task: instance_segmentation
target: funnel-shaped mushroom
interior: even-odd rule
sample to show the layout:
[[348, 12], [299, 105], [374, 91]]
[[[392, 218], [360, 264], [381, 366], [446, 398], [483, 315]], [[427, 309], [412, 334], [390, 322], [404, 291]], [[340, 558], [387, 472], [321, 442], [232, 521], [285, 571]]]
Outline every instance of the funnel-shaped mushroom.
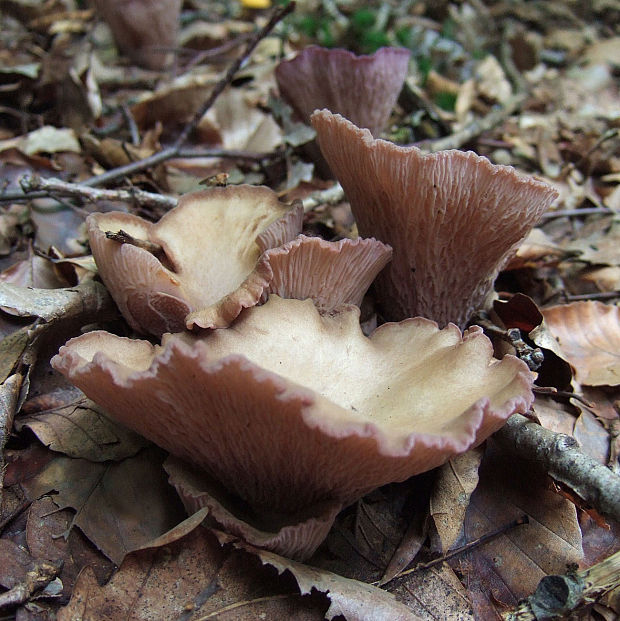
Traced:
[[274, 293], [283, 298], [312, 299], [319, 310], [323, 312], [329, 312], [335, 308], [344, 304], [361, 305], [364, 295], [377, 275], [390, 261], [392, 254], [390, 247], [374, 239], [344, 239], [337, 242], [328, 242], [320, 238], [300, 235], [297, 239], [265, 252], [261, 260], [268, 262], [273, 274], [269, 287], [269, 293]]
[[323, 110], [312, 114], [312, 120], [323, 155], [344, 189], [362, 236], [373, 236], [393, 247], [393, 260], [377, 279], [380, 303], [386, 318], [396, 320], [415, 315], [427, 316], [442, 325], [451, 322], [464, 326], [474, 310], [483, 306], [499, 271], [557, 195], [552, 187], [540, 181], [519, 174], [511, 167], [494, 165], [472, 152], [444, 151], [425, 155], [416, 147], [400, 147], [386, 141], [373, 139], [369, 131], [360, 129], [339, 115]]
[[172, 58], [171, 49], [175, 44], [182, 0], [94, 0], [96, 8], [108, 24], [121, 51], [143, 66], [152, 69], [160, 69], [166, 66]]
[[[263, 251], [291, 240], [301, 231], [302, 206], [291, 207], [280, 202], [274, 192], [265, 187], [245, 186], [228, 186], [185, 195], [181, 198], [177, 207], [165, 214], [156, 225], [134, 215], [116, 212], [92, 214], [87, 220], [90, 243], [100, 275], [125, 318], [135, 330], [158, 336], [165, 332], [175, 332], [194, 325], [205, 328], [227, 326], [243, 308], [256, 304], [268, 287], [272, 274], [268, 263], [258, 261]], [[118, 233], [120, 231], [160, 249], [159, 255], [131, 243], [120, 243], [106, 237], [106, 232]]]
[[281, 62], [276, 69], [275, 74], [280, 92], [303, 121], [309, 122], [311, 113], [316, 109], [326, 108], [342, 115], [359, 126], [368, 128], [375, 137], [383, 130], [397, 99], [407, 74], [410, 51], [403, 48], [382, 48], [370, 56], [358, 56], [344, 49], [328, 49], [310, 45], [291, 60]]
[[266, 304], [244, 310], [231, 328], [212, 331], [198, 337], [188, 333], [165, 335], [161, 347], [96, 331], [68, 341], [51, 364], [118, 420], [178, 457], [199, 467], [258, 512], [292, 514], [323, 501], [349, 503], [376, 487], [434, 468], [481, 441], [498, 429], [513, 412], [526, 412], [532, 400], [530, 372], [522, 361], [507, 355], [501, 362], [493, 358], [491, 343], [477, 326], [462, 334], [453, 324], [440, 331], [434, 323], [421, 317], [379, 327], [369, 339], [360, 331], [358, 307], [348, 306], [322, 316], [311, 301], [286, 300], [272, 294]]

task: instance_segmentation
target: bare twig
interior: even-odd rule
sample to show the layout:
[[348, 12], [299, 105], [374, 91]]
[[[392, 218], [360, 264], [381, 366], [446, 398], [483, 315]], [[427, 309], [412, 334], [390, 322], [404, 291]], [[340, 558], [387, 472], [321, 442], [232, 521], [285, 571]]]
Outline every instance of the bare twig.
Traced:
[[392, 580], [423, 570], [429, 569], [441, 564], [454, 557], [469, 551], [495, 538], [517, 526], [524, 525], [529, 523], [529, 518], [526, 514], [504, 526], [493, 532], [486, 534], [468, 543], [463, 546], [450, 551], [443, 555], [428, 562], [418, 564], [412, 568], [402, 572], [393, 578]]
[[176, 206], [177, 200], [173, 197], [152, 193], [137, 189], [125, 190], [111, 190], [91, 188], [80, 184], [75, 184], [52, 178], [47, 179], [34, 175], [25, 175], [19, 181], [26, 197], [32, 198], [34, 193], [40, 191], [46, 196], [55, 194], [74, 197], [93, 202], [100, 200], [121, 201], [138, 204], [144, 207], [155, 207], [167, 210]]
[[2, 500], [4, 484], [5, 465], [4, 458], [4, 449], [13, 429], [13, 423], [15, 414], [18, 408], [20, 393], [24, 376], [20, 373], [15, 373], [6, 379], [0, 386], [0, 501]]
[[507, 621], [534, 621], [538, 619], [552, 619], [567, 618], [570, 612], [577, 609], [580, 604], [593, 602], [606, 593], [620, 585], [620, 551], [588, 569], [564, 575], [553, 575], [545, 576], [540, 582], [534, 594], [520, 603], [516, 609], [503, 613], [502, 617]]
[[558, 390], [554, 387], [532, 386], [533, 393], [548, 396], [552, 399], [556, 398], [573, 399], [581, 403], [589, 408], [595, 407], [590, 403], [580, 394], [567, 391]]
[[223, 77], [214, 87], [210, 95], [193, 117], [185, 126], [173, 145], [151, 156], [108, 171], [100, 175], [92, 177], [83, 182], [86, 186], [96, 186], [104, 184], [157, 165], [176, 156], [197, 126], [204, 115], [211, 107], [217, 98], [232, 81], [236, 73], [258, 44], [275, 26], [278, 22], [295, 9], [295, 2], [290, 2], [287, 6], [275, 8], [268, 22], [250, 38], [243, 51], [228, 69]]
[[565, 485], [603, 516], [620, 521], [620, 477], [581, 451], [578, 442], [570, 436], [553, 432], [519, 414], [515, 414], [508, 419], [504, 427], [493, 436], [505, 449], [517, 454], [520, 458], [538, 463], [553, 479]]
[[23, 582], [19, 583], [9, 590], [0, 595], [0, 609], [19, 605], [24, 603], [29, 600], [34, 593], [43, 589], [53, 580], [57, 577], [61, 570], [63, 564], [62, 560], [48, 561], [43, 560], [36, 563], [31, 570], [27, 572], [26, 576]]
[[526, 93], [517, 93], [507, 100], [501, 108], [492, 111], [486, 116], [480, 119], [475, 120], [460, 131], [436, 140], [429, 140], [416, 143], [417, 147], [424, 151], [433, 152], [449, 149], [456, 149], [460, 147], [482, 133], [491, 129], [503, 121], [516, 111], [526, 97]]
[[109, 231], [105, 231], [106, 238], [122, 244], [130, 244], [147, 251], [158, 258], [163, 257], [165, 253], [160, 245], [150, 241], [136, 238], [121, 229], [117, 232]]
[[611, 210], [606, 208], [597, 207], [593, 208], [572, 209], [549, 211], [542, 215], [542, 219], [549, 219], [561, 217], [579, 217], [589, 215], [606, 215], [615, 213]]

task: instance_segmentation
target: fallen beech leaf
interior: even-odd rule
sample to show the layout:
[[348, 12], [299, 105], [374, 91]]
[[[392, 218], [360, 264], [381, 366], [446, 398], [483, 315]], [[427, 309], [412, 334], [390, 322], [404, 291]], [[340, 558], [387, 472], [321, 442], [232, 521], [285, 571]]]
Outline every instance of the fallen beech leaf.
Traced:
[[434, 521], [441, 543], [443, 552], [449, 550], [456, 542], [460, 534], [470, 498], [478, 483], [478, 469], [484, 453], [483, 449], [479, 447], [455, 457], [438, 469], [435, 485], [430, 501], [430, 514]]
[[589, 455], [604, 465], [608, 463], [610, 444], [610, 434], [597, 419], [593, 414], [583, 407], [579, 407], [581, 413], [575, 422], [574, 429], [572, 435], [578, 441], [583, 452]]
[[28, 378], [20, 373], [15, 373], [6, 379], [0, 386], [0, 501], [2, 497], [3, 481], [5, 473], [4, 450], [11, 433], [13, 426], [14, 418], [20, 407], [20, 398], [22, 393], [28, 386]]
[[620, 265], [620, 253], [618, 253], [618, 245], [620, 241], [620, 223], [616, 221], [610, 221], [608, 229], [593, 231], [589, 237], [584, 238], [573, 241], [565, 245], [565, 249], [571, 251], [578, 251], [580, 254], [577, 260], [582, 261], [595, 265], [609, 265], [611, 266]]
[[451, 567], [445, 564], [407, 575], [406, 579], [400, 583], [392, 591], [416, 614], [422, 619], [471, 621], [475, 618], [467, 589], [461, 582]]
[[61, 287], [65, 287], [71, 284], [59, 275], [52, 262], [48, 259], [32, 253], [27, 258], [14, 264], [5, 270], [0, 275], [0, 281], [23, 287], [36, 287], [46, 289], [53, 289]]
[[[59, 577], [62, 584], [62, 594], [68, 601], [80, 570], [86, 566], [90, 566], [94, 571], [98, 580], [103, 581], [107, 579], [114, 568], [113, 564], [94, 548], [85, 536], [77, 529], [70, 529], [74, 514], [69, 510], [58, 510], [51, 497], [44, 497], [33, 502], [28, 511], [26, 530], [26, 541], [30, 552], [34, 558], [51, 560], [58, 559], [63, 559], [63, 567]], [[66, 532], [70, 532], [67, 537], [59, 536]]]
[[118, 463], [97, 463], [63, 457], [55, 458], [39, 475], [21, 483], [30, 498], [37, 498], [53, 490], [58, 492], [53, 498], [60, 509], [71, 507], [77, 511], [74, 522], [106, 556], [119, 565], [127, 553], [140, 547], [168, 530], [183, 519], [184, 513], [176, 496], [168, 484], [161, 465], [163, 458], [159, 451], [151, 449]]
[[276, 568], [280, 574], [287, 570], [295, 577], [302, 595], [309, 594], [315, 589], [326, 594], [331, 604], [324, 617], [330, 620], [340, 615], [349, 620], [379, 621], [384, 620], [396, 621], [405, 620], [413, 621], [421, 619], [389, 593], [366, 583], [349, 579], [319, 568], [308, 566], [267, 551], [258, 549], [246, 544], [236, 543], [235, 546], [257, 555], [263, 563]]
[[551, 491], [547, 477], [531, 464], [524, 461], [516, 463], [512, 455], [506, 455], [492, 439], [488, 444], [480, 470], [480, 482], [473, 495], [466, 516], [464, 528], [466, 539], [471, 542], [479, 537], [493, 532], [524, 514], [529, 515], [529, 524], [512, 529], [454, 561], [463, 574], [475, 607], [477, 618], [495, 618], [504, 605], [515, 606], [518, 600], [531, 594], [545, 575], [565, 572], [567, 563], [576, 563], [582, 560], [581, 536], [575, 508], [569, 501]]
[[72, 288], [56, 289], [40, 289], [21, 287], [7, 283], [0, 283], [0, 307], [6, 312], [13, 315], [29, 317], [38, 317], [47, 322], [79, 316], [84, 318], [90, 315], [95, 319], [101, 320], [106, 317], [111, 318], [115, 315], [113, 302], [104, 286], [93, 281], [89, 281]]
[[429, 491], [426, 490], [421, 493], [421, 499], [417, 499], [416, 505], [413, 511], [410, 523], [402, 538], [392, 556], [381, 578], [378, 583], [378, 586], [382, 586], [390, 581], [407, 567], [420, 551], [428, 536], [428, 497]]
[[565, 250], [553, 242], [551, 238], [544, 233], [541, 228], [533, 228], [519, 247], [515, 255], [511, 258], [503, 269], [505, 271], [531, 267], [535, 268], [552, 264], [556, 264], [568, 254]]
[[0, 585], [7, 589], [13, 588], [18, 583], [25, 578], [27, 572], [31, 569], [33, 560], [30, 554], [22, 547], [8, 539], [0, 539]]
[[620, 384], [620, 308], [593, 301], [588, 301], [550, 307], [543, 311], [544, 317], [552, 333], [558, 340], [567, 358], [575, 370], [576, 379], [581, 383], [592, 386], [603, 385], [614, 386]]
[[25, 135], [2, 141], [0, 141], [0, 151], [16, 147], [25, 154], [29, 156], [40, 153], [46, 153], [71, 152], [80, 153], [81, 148], [75, 133], [72, 129], [64, 128], [57, 128], [52, 126], [46, 125]]
[[161, 619], [179, 619], [196, 621], [209, 618], [241, 621], [245, 619], [289, 619], [315, 621], [323, 618], [324, 603], [302, 598], [294, 593], [252, 559], [244, 552], [222, 548], [215, 537], [207, 529], [200, 527], [192, 530], [182, 538], [160, 548], [139, 550], [129, 555], [118, 571], [105, 586], [100, 587], [91, 569], [87, 567], [78, 578], [71, 600], [67, 606], [59, 611], [58, 621], [72, 621], [79, 618], [85, 621], [131, 621]]
[[103, 410], [79, 391], [72, 389], [63, 394], [66, 402], [20, 417], [17, 422], [17, 430], [27, 427], [38, 437], [40, 441], [51, 449], [71, 457], [87, 459], [91, 461], [100, 462], [108, 460], [120, 460], [136, 454], [147, 443], [142, 437], [108, 418]]
[[562, 403], [550, 396], [537, 394], [535, 398], [533, 409], [534, 413], [542, 426], [552, 431], [572, 436], [577, 412], [571, 403], [566, 404]]

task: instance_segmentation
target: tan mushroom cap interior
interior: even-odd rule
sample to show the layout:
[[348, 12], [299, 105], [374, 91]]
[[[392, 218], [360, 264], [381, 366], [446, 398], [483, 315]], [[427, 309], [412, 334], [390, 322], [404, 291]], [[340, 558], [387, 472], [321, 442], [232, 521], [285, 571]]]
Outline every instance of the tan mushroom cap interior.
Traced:
[[[257, 262], [263, 249], [282, 244], [294, 238], [301, 230], [302, 209], [281, 203], [269, 188], [249, 186], [228, 186], [185, 195], [179, 201], [178, 206], [163, 216], [158, 223], [152, 224], [136, 216], [115, 212], [91, 215], [88, 219], [89, 235], [92, 250], [101, 276], [124, 316], [135, 330], [160, 336], [165, 331], [178, 331], [195, 324], [205, 328], [226, 326], [245, 307], [255, 304], [267, 288], [271, 275], [268, 264]], [[118, 232], [119, 228], [135, 237], [161, 246], [166, 258], [161, 260], [146, 250], [127, 243], [121, 244], [106, 238], [105, 231]], [[185, 317], [192, 311], [201, 311], [197, 316]]]
[[373, 139], [367, 130], [360, 129], [341, 116], [322, 109], [311, 116], [323, 155], [345, 190], [362, 237], [373, 236], [392, 246], [394, 252], [392, 262], [377, 279], [380, 303], [386, 318], [393, 320], [419, 315], [433, 319], [442, 325], [452, 322], [463, 327], [474, 311], [483, 306], [499, 271], [557, 195], [552, 187], [540, 181], [519, 174], [511, 167], [493, 165], [486, 159], [471, 152], [445, 151], [425, 155], [416, 147], [400, 147], [386, 141]]
[[72, 339], [51, 363], [115, 418], [182, 459], [199, 466], [254, 507], [290, 513], [323, 500], [352, 501], [372, 489], [433, 468], [485, 439], [513, 413], [526, 411], [532, 400], [531, 375], [524, 363], [508, 355], [501, 362], [493, 359], [491, 344], [477, 327], [462, 336], [454, 325], [440, 331], [433, 322], [420, 318], [382, 326], [368, 339], [361, 332], [357, 307], [345, 307], [329, 315], [321, 315], [311, 301], [284, 300], [273, 294], [265, 305], [246, 309], [231, 328], [196, 337], [189, 334], [167, 335], [160, 347], [99, 332]]
[[359, 126], [368, 128], [373, 135], [378, 135], [384, 128], [397, 99], [407, 74], [410, 51], [404, 48], [381, 48], [371, 56], [358, 56], [344, 49], [329, 49], [310, 45], [291, 60], [281, 62], [276, 69], [275, 73], [280, 93], [291, 105], [303, 121], [308, 122], [311, 114], [315, 109], [326, 108], [342, 115]]

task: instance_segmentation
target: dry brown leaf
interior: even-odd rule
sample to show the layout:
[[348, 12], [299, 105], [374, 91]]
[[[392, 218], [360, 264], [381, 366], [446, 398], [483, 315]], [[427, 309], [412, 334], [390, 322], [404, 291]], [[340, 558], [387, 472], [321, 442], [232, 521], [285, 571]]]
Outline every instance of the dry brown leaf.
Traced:
[[572, 436], [576, 417], [579, 413], [569, 404], [564, 404], [552, 398], [552, 396], [542, 395], [536, 395], [533, 410], [539, 421], [542, 426], [555, 432]]
[[[58, 391], [54, 394], [51, 404], [47, 398], [47, 405], [41, 397], [25, 404], [17, 424], [17, 430], [27, 427], [38, 437], [41, 442], [53, 450], [75, 458], [81, 458], [96, 462], [111, 460], [120, 460], [136, 454], [147, 442], [141, 437], [108, 418], [101, 408], [87, 398], [79, 391], [71, 387], [63, 391]], [[36, 401], [41, 402], [41, 409], [37, 409]], [[27, 408], [28, 414], [24, 416], [24, 408]]]
[[325, 570], [296, 562], [267, 551], [254, 548], [246, 544], [237, 544], [240, 548], [256, 554], [264, 564], [275, 567], [280, 574], [288, 570], [293, 574], [303, 595], [310, 594], [313, 589], [325, 593], [332, 603], [324, 616], [329, 620], [341, 615], [349, 621], [413, 621], [421, 619], [389, 593], [366, 583], [346, 578]]
[[53, 490], [59, 492], [52, 498], [60, 509], [71, 507], [77, 511], [74, 522], [103, 553], [117, 564], [121, 563], [127, 553], [140, 547], [171, 528], [182, 520], [184, 513], [176, 496], [168, 484], [161, 465], [163, 458], [158, 451], [143, 450], [136, 456], [119, 463], [97, 463], [63, 457], [58, 457], [52, 461], [36, 476], [21, 483], [30, 498], [37, 498]]
[[592, 301], [588, 301], [555, 306], [543, 310], [545, 321], [552, 333], [558, 340], [567, 358], [575, 370], [575, 376], [580, 383], [593, 386], [600, 385], [614, 386], [620, 384], [620, 311], [619, 307]]
[[113, 302], [103, 285], [90, 281], [73, 288], [57, 289], [37, 289], [18, 286], [6, 283], [0, 283], [0, 306], [4, 312], [23, 317], [38, 317], [47, 322], [51, 322], [76, 317], [80, 317], [86, 323], [86, 318], [90, 315], [91, 321], [98, 320], [112, 319], [115, 314]]
[[610, 447], [610, 436], [608, 432], [592, 413], [582, 407], [582, 411], [575, 423], [573, 434], [572, 434], [579, 443], [582, 451], [606, 466], [608, 462], [609, 453]]
[[591, 264], [616, 266], [620, 264], [620, 254], [618, 251], [618, 246], [620, 242], [620, 223], [617, 219], [608, 223], [604, 227], [605, 221], [601, 220], [600, 227], [592, 232], [586, 237], [572, 241], [564, 245], [565, 250], [580, 252], [578, 260]]
[[504, 605], [514, 606], [518, 600], [533, 593], [543, 575], [565, 573], [567, 563], [578, 563], [582, 558], [581, 535], [574, 505], [550, 490], [547, 477], [528, 462], [516, 462], [512, 456], [504, 455], [494, 442], [489, 441], [480, 471], [480, 482], [472, 497], [466, 516], [464, 531], [468, 541], [493, 532], [525, 514], [529, 515], [529, 524], [513, 528], [489, 542], [460, 557], [457, 563], [470, 592], [478, 618], [494, 618]]
[[44, 497], [33, 502], [28, 511], [26, 530], [26, 540], [29, 550], [33, 557], [46, 560], [63, 559], [63, 565], [60, 577], [62, 584], [62, 596], [68, 601], [78, 574], [83, 567], [90, 566], [99, 580], [106, 580], [114, 568], [112, 563], [96, 550], [78, 529], [71, 529], [73, 515], [70, 510], [59, 510], [50, 497]]
[[222, 549], [216, 538], [206, 529], [200, 527], [194, 529], [179, 540], [170, 542], [164, 547], [140, 550], [129, 555], [119, 570], [104, 587], [100, 587], [91, 569], [87, 568], [79, 575], [70, 604], [59, 611], [58, 621], [72, 621], [77, 618], [87, 621], [131, 621], [161, 619], [177, 619], [185, 621], [214, 618], [223, 621], [240, 621], [250, 619], [289, 619], [315, 621], [323, 618], [324, 604], [302, 598], [263, 569], [244, 552]]
[[453, 547], [460, 535], [470, 498], [478, 483], [478, 469], [484, 453], [482, 448], [478, 447], [455, 457], [439, 468], [435, 485], [430, 501], [430, 514], [433, 519], [440, 539], [443, 553]]
[[8, 539], [0, 539], [0, 585], [7, 589], [12, 588], [26, 577], [26, 573], [32, 568], [33, 559], [27, 550]]
[[446, 563], [425, 571], [418, 571], [407, 576], [406, 581], [398, 585], [393, 591], [419, 618], [426, 620], [474, 621], [475, 617], [473, 612], [469, 593], [456, 574]]

